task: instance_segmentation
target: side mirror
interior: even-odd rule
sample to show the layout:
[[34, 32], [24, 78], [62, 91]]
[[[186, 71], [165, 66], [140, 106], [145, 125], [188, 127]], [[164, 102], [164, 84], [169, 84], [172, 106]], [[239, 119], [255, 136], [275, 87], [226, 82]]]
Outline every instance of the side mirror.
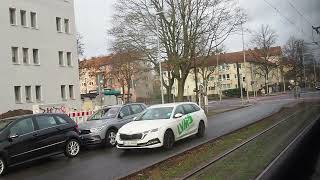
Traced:
[[123, 119], [123, 116], [120, 114], [118, 114], [118, 118], [121, 119]]
[[178, 113], [174, 115], [174, 118], [179, 118], [183, 116], [183, 114], [179, 113]]
[[134, 121], [138, 118], [136, 117], [134, 117], [133, 120]]

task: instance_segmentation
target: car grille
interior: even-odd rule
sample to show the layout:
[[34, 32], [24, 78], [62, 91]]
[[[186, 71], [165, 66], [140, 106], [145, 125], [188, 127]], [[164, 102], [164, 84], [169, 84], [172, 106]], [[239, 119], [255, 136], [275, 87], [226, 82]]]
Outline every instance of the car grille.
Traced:
[[131, 134], [133, 135], [120, 134], [120, 139], [123, 140], [135, 140], [142, 139], [142, 134], [141, 133], [139, 134]]
[[80, 133], [81, 135], [86, 134], [90, 134], [91, 133], [90, 130], [80, 130]]

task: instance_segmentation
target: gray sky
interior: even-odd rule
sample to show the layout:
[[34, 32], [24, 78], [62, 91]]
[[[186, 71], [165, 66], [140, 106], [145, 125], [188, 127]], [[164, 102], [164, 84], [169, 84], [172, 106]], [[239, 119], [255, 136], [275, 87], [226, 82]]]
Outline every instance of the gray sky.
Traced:
[[[312, 42], [311, 26], [307, 21], [317, 26], [320, 26], [320, 0], [265, 0], [276, 7], [280, 12], [283, 15], [288, 18], [293, 24], [289, 22], [278, 13], [263, 0], [240, 0], [240, 6], [244, 8], [249, 17], [249, 21], [244, 26], [244, 27], [253, 31], [260, 27], [261, 24], [268, 24], [277, 32], [278, 36], [277, 45], [283, 46], [291, 34], [297, 37], [304, 36], [307, 42]], [[85, 57], [88, 57], [104, 55], [109, 53], [108, 48], [110, 48], [110, 41], [107, 36], [107, 29], [112, 27], [111, 19], [114, 12], [113, 5], [116, 0], [75, 0], [75, 11], [77, 32], [80, 32], [83, 37], [83, 41], [85, 45]], [[229, 37], [225, 43], [227, 51], [238, 51], [242, 50], [242, 43], [240, 34], [236, 34]], [[245, 39], [246, 47], [252, 47], [248, 42], [252, 36], [246, 32]], [[314, 33], [315, 40], [320, 42], [320, 36]], [[301, 17], [294, 7], [301, 13], [304, 17]], [[290, 3], [294, 6], [293, 8]]]

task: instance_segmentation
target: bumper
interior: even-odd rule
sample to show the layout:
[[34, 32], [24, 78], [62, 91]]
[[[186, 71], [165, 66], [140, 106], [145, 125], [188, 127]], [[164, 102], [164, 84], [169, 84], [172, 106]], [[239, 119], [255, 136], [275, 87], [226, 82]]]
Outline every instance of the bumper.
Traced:
[[136, 141], [127, 141], [117, 140], [117, 148], [120, 149], [148, 149], [162, 147], [163, 145], [159, 138], [154, 138], [152, 139], [144, 139]]
[[81, 143], [83, 145], [93, 145], [100, 144], [104, 141], [103, 140], [99, 135], [95, 134], [83, 134], [85, 135], [80, 135]]

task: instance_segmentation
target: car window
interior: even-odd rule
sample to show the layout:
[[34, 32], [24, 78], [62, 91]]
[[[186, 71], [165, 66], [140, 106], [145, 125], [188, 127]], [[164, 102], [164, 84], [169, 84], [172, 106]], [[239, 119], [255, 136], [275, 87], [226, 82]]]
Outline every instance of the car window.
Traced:
[[191, 104], [191, 105], [195, 111], [199, 111], [200, 109], [197, 105], [193, 104]]
[[11, 135], [17, 134], [18, 135], [22, 135], [33, 132], [34, 131], [34, 127], [33, 123], [32, 118], [26, 118], [28, 119], [24, 119], [20, 121], [11, 127], [10, 132]]
[[183, 108], [180, 104], [176, 109], [174, 115], [178, 114], [179, 113], [183, 114], [184, 116], [185, 113]]
[[187, 104], [183, 105], [183, 106], [185, 113], [186, 114], [187, 114], [191, 113], [195, 111], [191, 105], [192, 104]]
[[52, 127], [57, 125], [57, 123], [53, 116], [39, 116], [35, 118], [37, 123], [39, 127], [39, 129], [43, 129]]
[[142, 107], [140, 105], [136, 104], [132, 105], [131, 104], [131, 109], [133, 113], [133, 114], [137, 114], [143, 111]]
[[58, 121], [59, 124], [65, 124], [68, 122], [66, 120], [59, 116], [55, 116], [57, 121]]
[[136, 119], [136, 121], [151, 120], [157, 120], [166, 119], [170, 119], [173, 109], [173, 107], [162, 107], [158, 108], [151, 108], [146, 110], [140, 117]]
[[88, 121], [98, 120], [105, 119], [110, 119], [115, 118], [118, 113], [120, 108], [118, 107], [111, 107], [107, 108], [99, 110], [92, 115], [92, 116], [88, 118]]
[[121, 110], [120, 112], [120, 116], [123, 118], [129, 116], [130, 115], [130, 111], [129, 106], [124, 106]]

